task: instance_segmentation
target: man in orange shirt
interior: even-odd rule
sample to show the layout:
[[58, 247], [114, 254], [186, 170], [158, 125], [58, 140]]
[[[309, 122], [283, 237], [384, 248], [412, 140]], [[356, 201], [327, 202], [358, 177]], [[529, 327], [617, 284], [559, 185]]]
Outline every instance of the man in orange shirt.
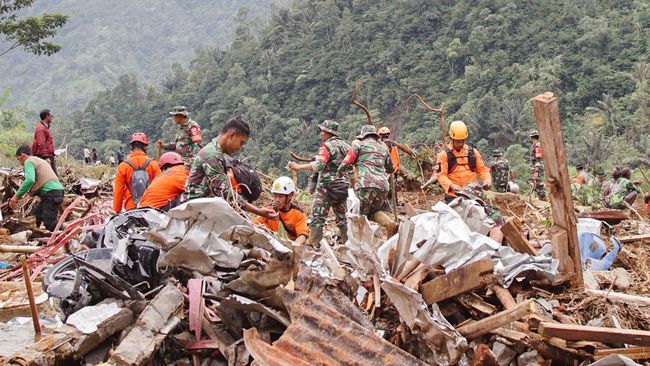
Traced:
[[145, 155], [148, 144], [148, 138], [144, 133], [138, 132], [132, 135], [130, 143], [131, 148], [131, 152], [125, 160], [119, 164], [116, 175], [114, 185], [113, 209], [115, 213], [120, 213], [123, 209], [127, 211], [136, 208], [145, 190], [153, 179], [160, 173], [159, 163]]
[[289, 239], [294, 241], [294, 245], [303, 245], [306, 241], [309, 235], [309, 231], [306, 216], [299, 207], [291, 202], [295, 191], [295, 185], [291, 178], [287, 177], [279, 177], [274, 182], [271, 190], [274, 195], [275, 202], [272, 209], [279, 213], [278, 217], [273, 219], [269, 219], [262, 217], [257, 218], [254, 222], [263, 224], [274, 233], [279, 233], [281, 224]]
[[175, 152], [167, 152], [160, 157], [159, 164], [163, 173], [156, 177], [145, 191], [137, 207], [152, 207], [166, 211], [178, 205], [180, 200], [180, 196], [185, 190], [185, 184], [189, 175], [189, 169], [185, 166], [181, 155]]
[[491, 187], [491, 177], [489, 169], [485, 165], [478, 150], [465, 144], [468, 134], [467, 126], [461, 121], [455, 121], [450, 124], [449, 134], [452, 141], [438, 154], [437, 161], [440, 169], [438, 180], [445, 193], [445, 201], [448, 203], [457, 197], [456, 192], [462, 189], [467, 185], [475, 182], [480, 179], [484, 190], [489, 190]]

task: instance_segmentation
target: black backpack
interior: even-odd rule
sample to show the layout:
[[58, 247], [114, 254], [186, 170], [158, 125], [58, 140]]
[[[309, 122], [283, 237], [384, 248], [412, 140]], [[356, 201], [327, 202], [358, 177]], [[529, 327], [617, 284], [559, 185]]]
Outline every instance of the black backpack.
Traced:
[[239, 160], [226, 157], [225, 162], [226, 169], [232, 169], [234, 177], [237, 182], [241, 192], [240, 193], [250, 204], [259, 198], [263, 190], [260, 177], [257, 171], [247, 164], [239, 161]]
[[[448, 147], [445, 147], [446, 155], [447, 153], [448, 169], [449, 174], [454, 171], [458, 164], [457, 158]], [[477, 168], [477, 161], [474, 148], [468, 145], [468, 156], [467, 154], [469, 168], [472, 172], [476, 172]]]

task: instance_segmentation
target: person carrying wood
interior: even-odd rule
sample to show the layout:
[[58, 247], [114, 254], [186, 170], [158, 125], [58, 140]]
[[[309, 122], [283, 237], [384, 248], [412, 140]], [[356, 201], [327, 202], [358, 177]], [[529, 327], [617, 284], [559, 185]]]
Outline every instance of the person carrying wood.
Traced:
[[303, 170], [319, 172], [319, 176], [311, 207], [309, 244], [317, 248], [323, 237], [323, 231], [330, 208], [334, 211], [336, 224], [339, 229], [339, 238], [344, 244], [347, 240], [346, 201], [348, 196], [349, 180], [347, 176], [337, 176], [337, 170], [351, 146], [339, 137], [339, 123], [331, 120], [326, 120], [319, 124], [321, 144], [315, 162], [300, 164], [289, 162], [287, 167], [292, 170]]
[[189, 114], [184, 106], [176, 106], [173, 111], [169, 112], [173, 120], [178, 126], [178, 130], [173, 143], [166, 144], [161, 141], [157, 141], [156, 143], [159, 148], [170, 151], [174, 151], [180, 155], [185, 163], [189, 166], [191, 165], [191, 161], [201, 148], [202, 136], [201, 128], [198, 123], [189, 118]]
[[46, 229], [51, 232], [55, 230], [57, 222], [57, 214], [64, 197], [64, 188], [51, 166], [50, 163], [38, 157], [32, 155], [32, 149], [27, 145], [22, 145], [17, 149], [16, 154], [17, 159], [24, 169], [24, 175], [25, 179], [9, 202], [9, 207], [15, 210], [18, 200], [26, 194], [34, 196], [39, 196], [41, 200], [34, 210], [37, 228], [43, 223]]
[[464, 122], [460, 121], [455, 121], [450, 124], [449, 130], [449, 134], [451, 141], [438, 155], [437, 159], [440, 169], [438, 177], [438, 181], [445, 193], [445, 202], [449, 203], [457, 196], [456, 192], [462, 189], [467, 185], [480, 180], [484, 190], [491, 190], [491, 175], [488, 167], [486, 167], [478, 150], [466, 144], [468, 136], [468, 129]]
[[271, 191], [274, 196], [274, 205], [268, 208], [278, 212], [278, 217], [274, 219], [269, 219], [262, 217], [255, 219], [255, 222], [264, 225], [270, 230], [276, 233], [283, 231], [287, 233], [288, 239], [292, 240], [295, 245], [303, 245], [307, 240], [309, 235], [309, 231], [307, 223], [307, 218], [301, 208], [293, 203], [292, 200], [296, 190], [295, 185], [292, 179], [285, 176], [281, 176], [276, 179], [272, 186]]
[[160, 157], [159, 163], [162, 173], [156, 177], [146, 189], [137, 207], [151, 207], [167, 211], [180, 203], [180, 196], [185, 190], [185, 184], [189, 175], [189, 170], [179, 154], [174, 152], [167, 152]]

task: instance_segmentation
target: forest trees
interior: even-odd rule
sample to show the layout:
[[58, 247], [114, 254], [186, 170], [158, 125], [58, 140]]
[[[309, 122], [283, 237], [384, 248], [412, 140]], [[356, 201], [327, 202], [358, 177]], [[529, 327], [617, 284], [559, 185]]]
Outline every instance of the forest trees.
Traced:
[[34, 16], [18, 17], [20, 11], [29, 7], [34, 3], [34, 0], [6, 0], [0, 2], [0, 33], [4, 38], [4, 42], [0, 42], [0, 57], [11, 51], [19, 47], [23, 47], [26, 52], [32, 53], [38, 55], [52, 55], [60, 50], [61, 46], [49, 41], [68, 20], [68, 16], [59, 13], [43, 14], [39, 16]]

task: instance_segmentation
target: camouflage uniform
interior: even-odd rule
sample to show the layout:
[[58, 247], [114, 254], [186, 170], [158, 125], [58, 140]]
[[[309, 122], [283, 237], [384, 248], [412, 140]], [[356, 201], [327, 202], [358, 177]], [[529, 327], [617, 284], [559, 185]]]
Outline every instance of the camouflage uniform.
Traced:
[[179, 125], [179, 129], [176, 135], [174, 143], [164, 145], [163, 147], [165, 150], [177, 152], [182, 158], [186, 165], [190, 165], [193, 158], [201, 148], [202, 136], [200, 127], [198, 123], [189, 118], [185, 107], [180, 106], [173, 109], [175, 110], [169, 113], [172, 115], [182, 115], [188, 117], [186, 123]]
[[[231, 192], [230, 176], [228, 175], [225, 163], [226, 154], [222, 151], [215, 138], [198, 152], [192, 163], [190, 171], [185, 187], [185, 192], [183, 195], [183, 200], [205, 197], [222, 197], [227, 200], [233, 198]], [[235, 199], [242, 199], [240, 195], [236, 195]]]
[[316, 191], [312, 201], [310, 223], [310, 230], [317, 228], [322, 229], [326, 222], [330, 207], [331, 207], [335, 215], [336, 224], [342, 232], [347, 232], [346, 216], [346, 198], [336, 201], [332, 199], [331, 194], [335, 187], [340, 187], [349, 186], [349, 182], [347, 177], [337, 177], [336, 175], [338, 166], [345, 156], [346, 152], [350, 149], [350, 145], [346, 142], [338, 137], [338, 123], [332, 121], [326, 120], [318, 127], [334, 135], [323, 143], [320, 147], [315, 161], [311, 163], [314, 170], [320, 173], [316, 186]]
[[538, 140], [536, 143], [532, 145], [530, 155], [531, 160], [530, 164], [532, 179], [532, 187], [539, 199], [545, 199], [546, 195], [545, 187], [544, 182], [544, 164], [541, 156], [542, 152], [541, 144]]
[[[362, 135], [365, 139], [352, 147], [338, 169], [340, 175], [353, 164], [358, 168], [358, 179], [355, 185], [355, 192], [361, 203], [360, 210], [360, 214], [372, 218], [376, 212], [389, 210], [388, 197], [390, 189], [389, 180], [389, 175], [394, 169], [390, 154], [387, 147], [383, 142], [379, 141], [379, 137], [375, 131], [375, 127], [371, 125], [365, 125], [362, 129]], [[373, 135], [377, 139], [367, 138]]]
[[497, 150], [493, 154], [495, 159], [490, 166], [490, 170], [492, 179], [492, 185], [494, 190], [501, 193], [506, 192], [508, 187], [509, 169], [509, 164], [508, 160], [504, 159], [501, 152]]

